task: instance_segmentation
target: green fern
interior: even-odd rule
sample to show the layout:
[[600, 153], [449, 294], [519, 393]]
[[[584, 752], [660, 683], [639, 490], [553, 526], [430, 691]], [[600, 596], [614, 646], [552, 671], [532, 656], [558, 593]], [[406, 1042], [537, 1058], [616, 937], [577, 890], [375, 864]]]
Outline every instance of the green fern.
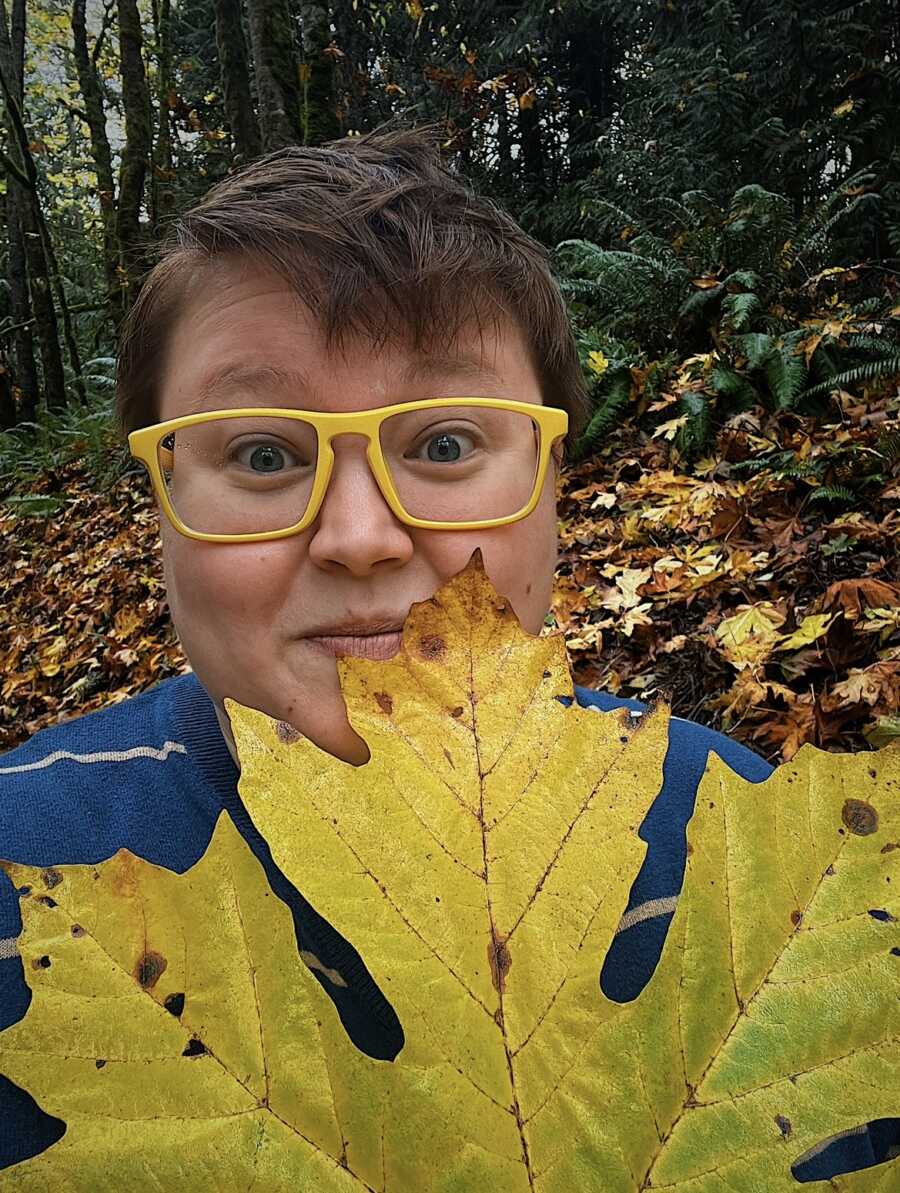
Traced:
[[777, 343], [764, 362], [763, 369], [773, 397], [778, 408], [785, 409], [793, 409], [804, 387], [807, 376], [807, 370], [804, 358], [795, 351], [797, 344], [804, 333], [800, 331], [784, 337], [783, 341]]
[[631, 374], [627, 368], [620, 368], [604, 376], [604, 392], [595, 411], [582, 434], [574, 445], [575, 460], [579, 461], [599, 449], [606, 438], [621, 422], [629, 405], [631, 394]]
[[758, 332], [739, 335], [734, 338], [739, 350], [747, 359], [747, 367], [751, 370], [761, 369], [765, 362], [775, 349], [776, 343], [775, 336]]
[[732, 327], [737, 331], [743, 331], [748, 325], [761, 304], [759, 297], [755, 293], [748, 292], [728, 295], [723, 302], [723, 310]]
[[892, 463], [900, 460], [900, 431], [882, 431], [878, 438], [875, 445], [875, 449], [878, 454]]
[[808, 500], [813, 501], [819, 500], [847, 504], [853, 504], [856, 500], [856, 496], [852, 490], [842, 485], [832, 485], [828, 486], [820, 486], [810, 492]]
[[827, 379], [807, 389], [802, 396], [806, 398], [835, 389], [840, 389], [859, 384], [868, 384], [882, 377], [900, 376], [900, 351], [893, 355], [884, 357], [880, 360], [870, 361], [834, 374]]
[[694, 461], [709, 444], [712, 438], [712, 413], [709, 399], [701, 392], [688, 391], [683, 394], [679, 404], [680, 413], [687, 416], [687, 422], [678, 430], [675, 440], [675, 445], [680, 454], [688, 461]]

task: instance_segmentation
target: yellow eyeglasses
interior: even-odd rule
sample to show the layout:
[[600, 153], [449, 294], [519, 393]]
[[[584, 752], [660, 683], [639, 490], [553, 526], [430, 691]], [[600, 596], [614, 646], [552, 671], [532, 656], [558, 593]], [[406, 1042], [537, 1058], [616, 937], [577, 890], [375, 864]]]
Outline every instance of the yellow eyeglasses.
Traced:
[[268, 407], [213, 411], [180, 417], [131, 432], [127, 438], [131, 455], [146, 466], [158, 501], [174, 529], [188, 538], [218, 542], [248, 542], [287, 537], [303, 531], [318, 515], [333, 470], [332, 438], [345, 433], [366, 436], [368, 463], [387, 504], [401, 523], [428, 529], [484, 529], [524, 519], [534, 510], [541, 495], [552, 448], [568, 431], [568, 413], [558, 408], [497, 398], [455, 397], [419, 401], [342, 414]]

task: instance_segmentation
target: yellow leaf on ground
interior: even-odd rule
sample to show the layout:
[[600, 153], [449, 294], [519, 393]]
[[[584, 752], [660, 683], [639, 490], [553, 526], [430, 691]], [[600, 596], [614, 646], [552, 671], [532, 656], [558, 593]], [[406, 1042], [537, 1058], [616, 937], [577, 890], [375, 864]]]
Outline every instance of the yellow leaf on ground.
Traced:
[[733, 616], [723, 619], [716, 627], [715, 634], [726, 657], [737, 666], [745, 666], [761, 662], [771, 653], [778, 639], [777, 628], [785, 621], [785, 616], [771, 602], [763, 601], [753, 605], [741, 606]]
[[796, 650], [809, 645], [825, 635], [835, 619], [835, 614], [826, 613], [809, 615], [805, 616], [795, 631], [789, 635], [783, 637], [775, 649], [779, 651]]

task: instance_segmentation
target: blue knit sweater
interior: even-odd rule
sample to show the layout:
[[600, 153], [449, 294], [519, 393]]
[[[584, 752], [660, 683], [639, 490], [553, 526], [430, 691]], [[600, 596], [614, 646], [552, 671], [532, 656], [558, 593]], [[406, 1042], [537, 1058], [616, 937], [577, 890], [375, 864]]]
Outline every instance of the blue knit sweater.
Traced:
[[[323, 982], [351, 1039], [364, 1051], [381, 1059], [395, 1056], [402, 1042], [397, 1018], [350, 943], [327, 924], [274, 866], [268, 847], [251, 822], [237, 792], [238, 770], [224, 742], [211, 700], [193, 673], [168, 680], [132, 699], [42, 731], [0, 758], [0, 857], [29, 865], [95, 863], [124, 847], [151, 862], [182, 873], [203, 855], [220, 811], [225, 808], [264, 866], [272, 888], [293, 912], [298, 941], [349, 980], [346, 989]], [[683, 879], [686, 851], [685, 830], [698, 784], [711, 749], [748, 780], [760, 782], [771, 773], [771, 767], [750, 750], [702, 726], [673, 717], [662, 788], [640, 831], [649, 848], [600, 979], [604, 994], [618, 1001], [630, 1001], [642, 991], [656, 966]], [[37, 1154], [61, 1137], [65, 1124], [45, 1114], [27, 1094], [0, 1075], [0, 1169]], [[0, 1031], [23, 1017], [30, 999], [16, 945], [21, 926], [17, 895], [7, 877], [0, 872]], [[892, 1121], [842, 1136], [804, 1164], [800, 1178], [819, 1179], [876, 1162], [891, 1144]], [[578, 703], [605, 711], [626, 705], [636, 719], [645, 709], [640, 703], [576, 687]]]

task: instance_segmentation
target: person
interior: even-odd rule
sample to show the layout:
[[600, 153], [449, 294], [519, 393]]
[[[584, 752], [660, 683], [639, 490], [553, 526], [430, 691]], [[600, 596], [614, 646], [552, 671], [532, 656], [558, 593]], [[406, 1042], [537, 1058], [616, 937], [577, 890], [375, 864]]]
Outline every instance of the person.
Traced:
[[[442, 163], [434, 128], [389, 127], [315, 147], [290, 147], [263, 156], [222, 181], [176, 221], [122, 329], [117, 376], [118, 415], [134, 453], [148, 465], [160, 514], [163, 571], [171, 615], [191, 670], [124, 702], [41, 731], [0, 759], [0, 857], [33, 865], [97, 862], [121, 847], [181, 873], [202, 856], [221, 808], [226, 809], [263, 864], [273, 889], [293, 912], [298, 942], [347, 978], [340, 989], [314, 970], [356, 1046], [376, 1057], [394, 1057], [402, 1043], [402, 1026], [357, 953], [277, 870], [236, 791], [239, 768], [224, 697], [288, 723], [322, 749], [354, 766], [366, 762], [368, 750], [348, 721], [337, 678], [336, 656], [393, 657], [405, 615], [464, 567], [477, 546], [494, 589], [509, 599], [524, 630], [537, 635], [546, 621], [556, 562], [556, 476], [588, 413], [585, 384], [566, 310], [546, 249]], [[636, 998], [654, 971], [683, 879], [686, 824], [710, 750], [754, 783], [768, 777], [772, 767], [745, 747], [705, 727], [673, 717], [662, 788], [641, 830], [650, 847], [599, 982], [609, 998]], [[65, 1126], [41, 1111], [25, 1091], [0, 1078], [0, 1168], [30, 1157], [58, 1140]], [[14, 890], [0, 874], [0, 1030], [21, 1019], [30, 1000], [15, 942], [22, 924]], [[809, 1172], [873, 1162], [872, 1142], [867, 1133], [824, 1149]], [[640, 703], [577, 687], [578, 704], [603, 711], [624, 706], [636, 721], [645, 711]], [[369, 460], [370, 434], [393, 484], [393, 495]], [[317, 493], [322, 465], [331, 464], [327, 486]], [[568, 431], [553, 433], [566, 413]]]

